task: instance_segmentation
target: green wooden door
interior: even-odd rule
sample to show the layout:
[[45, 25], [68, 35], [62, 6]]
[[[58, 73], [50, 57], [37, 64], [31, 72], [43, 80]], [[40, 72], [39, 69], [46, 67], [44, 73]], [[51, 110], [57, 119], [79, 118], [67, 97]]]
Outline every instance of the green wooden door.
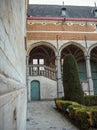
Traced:
[[85, 61], [82, 61], [78, 62], [78, 69], [80, 80], [83, 81], [81, 80], [86, 80], [87, 78], [86, 68]]
[[39, 81], [32, 81], [31, 84], [31, 101], [34, 100], [40, 100], [40, 85]]
[[93, 82], [94, 94], [97, 94], [97, 63], [92, 61], [91, 62], [91, 66], [92, 78]]

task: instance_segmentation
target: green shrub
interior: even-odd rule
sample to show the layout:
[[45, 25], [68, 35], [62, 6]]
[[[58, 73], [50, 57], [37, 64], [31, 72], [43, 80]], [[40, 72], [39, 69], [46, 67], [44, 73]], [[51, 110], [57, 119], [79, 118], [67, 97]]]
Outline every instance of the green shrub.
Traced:
[[92, 110], [91, 115], [93, 123], [93, 127], [96, 128], [97, 128], [97, 109], [95, 110], [96, 109]]
[[79, 128], [80, 126], [80, 130], [88, 130], [90, 128], [90, 124], [89, 124], [88, 120], [87, 116], [88, 118], [87, 112], [82, 109], [78, 109], [80, 110], [76, 110], [75, 116], [75, 120], [76, 126], [77, 124]]
[[55, 104], [57, 108], [57, 109], [62, 111], [62, 102], [63, 102], [65, 101], [59, 98], [56, 98], [55, 100]]
[[68, 106], [71, 105], [72, 105], [72, 101], [65, 101], [61, 103], [62, 107], [62, 110], [65, 114], [68, 113]]
[[84, 96], [84, 102], [86, 106], [93, 106], [97, 105], [97, 95], [90, 95], [88, 96]]
[[72, 122], [73, 120], [73, 123], [77, 125], [80, 129], [81, 130], [89, 130], [90, 127], [97, 128], [97, 106], [84, 106], [76, 102], [72, 101], [64, 100], [60, 99], [56, 99], [56, 101], [55, 99], [56, 105], [59, 111], [60, 109]]
[[75, 115], [76, 111], [82, 108], [83, 106], [77, 103], [75, 104], [69, 105], [68, 107], [69, 111], [69, 115], [70, 119], [76, 120], [74, 119], [76, 118]]
[[81, 104], [83, 104], [83, 95], [82, 86], [81, 86], [79, 77], [78, 72], [77, 64], [75, 59], [73, 55], [69, 54], [64, 57], [63, 68], [63, 79], [64, 93], [65, 97], [63, 97], [67, 100], [69, 100], [77, 102]]

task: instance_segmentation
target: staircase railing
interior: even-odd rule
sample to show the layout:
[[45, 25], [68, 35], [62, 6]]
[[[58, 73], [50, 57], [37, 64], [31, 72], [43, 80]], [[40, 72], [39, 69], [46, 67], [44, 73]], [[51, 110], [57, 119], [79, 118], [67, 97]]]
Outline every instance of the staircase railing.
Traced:
[[29, 70], [29, 76], [44, 76], [53, 80], [56, 80], [57, 76], [57, 71], [54, 69], [45, 65], [30, 65], [28, 66]]

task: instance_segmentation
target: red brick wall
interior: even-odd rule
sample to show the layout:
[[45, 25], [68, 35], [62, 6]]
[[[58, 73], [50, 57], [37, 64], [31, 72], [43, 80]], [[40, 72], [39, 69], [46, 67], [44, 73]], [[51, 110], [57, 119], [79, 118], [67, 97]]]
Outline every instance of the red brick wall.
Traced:
[[[58, 24], [50, 23], [46, 23], [45, 21], [45, 24], [41, 24], [44, 22], [40, 23], [27, 24], [27, 39], [30, 40], [56, 40], [56, 35], [60, 36], [59, 37], [59, 40], [84, 40], [85, 34], [88, 41], [89, 40], [97, 40], [97, 33], [93, 33], [97, 30], [95, 30], [95, 26], [89, 24], [85, 25], [79, 25], [82, 23], [74, 23], [71, 25], [69, 25], [65, 23]], [[60, 32], [57, 31], [71, 31], [73, 32]], [[48, 32], [50, 31], [56, 31], [58, 32]], [[42, 31], [48, 31], [46, 32], [40, 32]], [[85, 33], [85, 31], [88, 32], [90, 33]], [[32, 31], [34, 32], [28, 32], [30, 31]], [[35, 32], [33, 31], [37, 31], [38, 32]]]
[[31, 30], [42, 31], [85, 31], [86, 30], [88, 32], [95, 31], [94, 27], [90, 25], [84, 25], [84, 26], [77, 24], [70, 25], [64, 24], [60, 24], [58, 25], [57, 23], [57, 25], [49, 23], [44, 25], [42, 24], [40, 24], [36, 23], [38, 24], [27, 25], [27, 30]]
[[[38, 33], [32, 32], [34, 33], [27, 33], [27, 39], [30, 40], [56, 40], [56, 36], [58, 35], [59, 40], [84, 40], [85, 34], [83, 34], [75, 33], [77, 34], [73, 33], [60, 33], [62, 34], [58, 33]], [[97, 34], [86, 34], [87, 41], [88, 40], [97, 40]]]

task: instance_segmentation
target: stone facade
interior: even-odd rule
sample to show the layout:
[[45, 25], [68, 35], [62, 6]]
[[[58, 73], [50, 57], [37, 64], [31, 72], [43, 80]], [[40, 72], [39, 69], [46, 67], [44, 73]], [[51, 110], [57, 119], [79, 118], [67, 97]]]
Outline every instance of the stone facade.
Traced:
[[25, 49], [26, 23], [26, 18], [25, 20], [26, 14], [26, 10], [27, 6], [26, 5], [26, 1], [24, 0], [18, 1], [20, 0], [15, 1], [9, 0], [8, 1], [4, 0], [2, 1], [0, 1], [0, 130], [26, 130], [26, 67], [25, 58], [26, 53]]
[[[95, 18], [67, 18], [50, 16], [50, 14], [45, 16], [45, 13], [42, 15], [41, 11], [40, 14], [37, 10], [38, 6], [34, 6], [35, 11], [37, 11], [37, 15], [39, 15], [40, 16], [36, 16], [31, 9], [30, 11], [30, 15], [31, 15], [31, 11], [34, 15], [28, 17], [27, 20], [27, 46], [28, 66], [29, 64], [33, 66], [32, 60], [35, 59], [39, 59], [43, 58], [45, 62], [43, 63], [50, 67], [55, 69], [57, 72], [57, 76], [56, 80], [58, 88], [57, 89], [57, 96], [61, 96], [63, 95], [62, 76], [62, 70], [63, 58], [66, 54], [70, 53], [74, 55], [74, 56], [77, 61], [79, 70], [80, 80], [85, 94], [96, 94], [97, 92], [97, 84], [96, 86], [97, 80], [97, 30], [97, 19]], [[43, 9], [46, 11], [47, 6], [42, 7], [42, 4], [39, 10]], [[31, 81], [27, 82], [29, 83], [28, 89], [29, 89]], [[50, 48], [53, 55], [52, 55], [51, 54], [49, 50]], [[36, 75], [36, 77], [38, 81], [38, 77]], [[33, 76], [32, 80], [34, 78], [34, 74]], [[30, 5], [30, 8], [34, 7], [33, 6], [31, 7]], [[46, 51], [47, 52], [49, 53], [47, 55]], [[46, 58], [47, 59], [49, 60], [47, 62]], [[51, 55], [53, 59], [52, 61]], [[49, 83], [49, 81], [47, 82], [45, 83]], [[53, 6], [56, 8], [58, 7]], [[48, 47], [49, 49], [45, 48]], [[51, 98], [50, 95], [49, 98]], [[29, 78], [29, 73], [28, 76]]]

